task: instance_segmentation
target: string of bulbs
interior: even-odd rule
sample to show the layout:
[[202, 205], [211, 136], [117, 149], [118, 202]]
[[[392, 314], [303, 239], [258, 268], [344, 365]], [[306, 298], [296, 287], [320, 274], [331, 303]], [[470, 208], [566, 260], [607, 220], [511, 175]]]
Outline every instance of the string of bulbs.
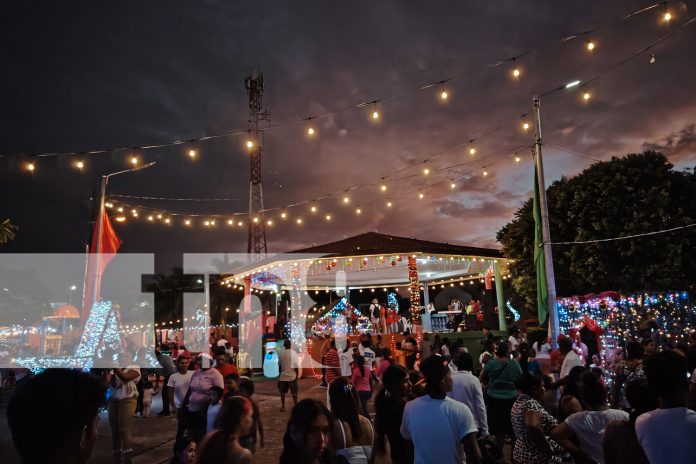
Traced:
[[[317, 131], [312, 121], [348, 111], [370, 108], [371, 119], [377, 122], [381, 117], [378, 105], [382, 102], [406, 95], [413, 94], [436, 87], [440, 100], [447, 100], [451, 97], [445, 84], [459, 78], [470, 75], [472, 71], [466, 71], [423, 85], [379, 97], [370, 101], [349, 105], [338, 109], [307, 117], [286, 119], [269, 125], [263, 130], [277, 128], [283, 126], [302, 124], [306, 125], [306, 134], [311, 137], [317, 135]], [[79, 171], [83, 171], [86, 166], [85, 158], [91, 156], [124, 151], [135, 153], [142, 151], [184, 145], [189, 158], [194, 159], [199, 157], [198, 145], [203, 142], [221, 138], [250, 135], [249, 130], [235, 130], [184, 140], [176, 140], [163, 143], [137, 146], [123, 146], [112, 148], [101, 148], [79, 151], [26, 153], [16, 154], [4, 154], [0, 157], [15, 156], [44, 157], [69, 156], [80, 157], [71, 164]], [[517, 61], [557, 43], [567, 43], [588, 36], [597, 35], [600, 26], [582, 32], [550, 41], [539, 49], [525, 52], [495, 62], [482, 68], [484, 70], [507, 64], [512, 66], [510, 73], [514, 79], [519, 79], [523, 73]], [[666, 7], [672, 1], [666, 0], [644, 7], [619, 18], [618, 21], [625, 21], [646, 12], [660, 8], [664, 10], [660, 15], [662, 22], [669, 24], [675, 19], [674, 14]], [[597, 46], [593, 39], [589, 39], [583, 46], [589, 52], [594, 52]], [[25, 164], [26, 170], [32, 173], [36, 170], [36, 161], [30, 161]], [[136, 166], [141, 162], [137, 154], [130, 154], [129, 163]], [[257, 142], [248, 137], [245, 144], [248, 149], [254, 149]], [[583, 99], [587, 101], [591, 96], [589, 92], [584, 92]], [[655, 56], [651, 53], [650, 62], [655, 63]]]

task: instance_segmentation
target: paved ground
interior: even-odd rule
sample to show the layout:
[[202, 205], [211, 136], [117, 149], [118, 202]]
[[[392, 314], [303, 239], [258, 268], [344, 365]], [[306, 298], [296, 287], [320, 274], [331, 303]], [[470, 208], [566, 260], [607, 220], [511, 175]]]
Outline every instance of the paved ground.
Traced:
[[[172, 458], [172, 450], [176, 427], [176, 419], [172, 417], [155, 417], [133, 419], [133, 437], [135, 453], [134, 464], [165, 464]], [[278, 394], [276, 381], [260, 380], [256, 385], [255, 400], [259, 403], [263, 425], [265, 430], [266, 448], [258, 449], [256, 455], [256, 462], [272, 463], [277, 462], [282, 448], [282, 440], [292, 402], [289, 394], [287, 400], [288, 412], [279, 413], [280, 399]], [[7, 397], [4, 402], [0, 403], [0, 462], [7, 464], [19, 464], [19, 460], [12, 445], [11, 436], [6, 419]], [[111, 463], [110, 429], [106, 412], [102, 413], [98, 429], [99, 433], [91, 463]], [[299, 399], [310, 397], [325, 400], [326, 396], [326, 389], [318, 388], [319, 381], [314, 379], [300, 379]], [[161, 411], [161, 403], [158, 397], [152, 408], [155, 413]], [[48, 428], [60, 424], [46, 424]]]

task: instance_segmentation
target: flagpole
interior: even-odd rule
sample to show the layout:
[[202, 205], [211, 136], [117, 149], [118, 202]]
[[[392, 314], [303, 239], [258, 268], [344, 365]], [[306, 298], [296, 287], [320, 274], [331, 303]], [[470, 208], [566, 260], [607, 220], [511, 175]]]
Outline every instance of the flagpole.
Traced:
[[536, 165], [540, 212], [542, 227], [542, 232], [547, 292], [547, 299], [548, 311], [547, 309], [548, 331], [552, 345], [556, 347], [556, 341], [559, 334], [559, 324], [556, 300], [555, 278], [553, 264], [551, 242], [549, 224], [549, 219], [543, 168], [542, 151], [541, 119], [540, 114], [540, 98], [534, 95], [533, 100], [535, 131], [535, 161]]

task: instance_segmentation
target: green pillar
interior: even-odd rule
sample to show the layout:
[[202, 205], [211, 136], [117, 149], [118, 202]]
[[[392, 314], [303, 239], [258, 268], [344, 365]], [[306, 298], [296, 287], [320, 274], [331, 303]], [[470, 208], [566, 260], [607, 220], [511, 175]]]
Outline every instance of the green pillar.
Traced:
[[505, 302], [503, 290], [503, 282], [501, 270], [500, 265], [498, 260], [494, 260], [494, 269], [497, 304], [498, 308], [499, 330], [504, 331], [506, 330], [505, 309]]

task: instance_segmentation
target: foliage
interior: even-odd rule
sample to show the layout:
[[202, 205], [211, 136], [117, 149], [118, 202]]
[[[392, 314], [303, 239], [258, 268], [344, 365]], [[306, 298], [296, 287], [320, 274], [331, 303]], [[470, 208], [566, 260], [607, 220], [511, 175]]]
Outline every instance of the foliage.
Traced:
[[[552, 242], [570, 242], [604, 239], [646, 233], [696, 223], [696, 173], [690, 170], [676, 171], [661, 153], [649, 151], [594, 164], [575, 177], [562, 179], [552, 184], [547, 191]], [[596, 243], [552, 246], [557, 295], [583, 294], [605, 290], [630, 291], [691, 288], [696, 280], [696, 268], [692, 264], [696, 258], [696, 241], [692, 240], [695, 228], [631, 239]], [[534, 227], [532, 213], [532, 201], [530, 198], [515, 214], [515, 218], [498, 232], [497, 237], [502, 244], [505, 256], [515, 260], [510, 266], [515, 292], [529, 302], [536, 301], [535, 276], [533, 261]]]
[[0, 224], [0, 244], [6, 243], [15, 238], [15, 231], [19, 228], [11, 223], [10, 219], [4, 219]]

